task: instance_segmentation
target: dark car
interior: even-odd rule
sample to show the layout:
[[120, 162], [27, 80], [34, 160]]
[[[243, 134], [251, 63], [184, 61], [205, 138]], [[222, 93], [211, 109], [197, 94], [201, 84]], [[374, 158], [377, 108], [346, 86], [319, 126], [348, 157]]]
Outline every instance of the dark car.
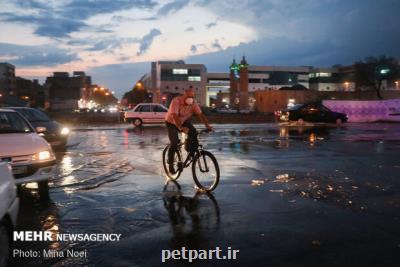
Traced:
[[320, 103], [309, 103], [307, 104], [298, 104], [285, 110], [276, 112], [275, 114], [280, 121], [296, 121], [302, 124], [304, 121], [311, 122], [315, 122], [336, 123], [340, 124], [341, 123], [347, 122], [348, 118], [346, 114], [332, 111]]
[[68, 128], [51, 119], [47, 114], [37, 109], [24, 107], [11, 107], [10, 109], [14, 110], [18, 112], [25, 117], [42, 137], [53, 147], [62, 147], [66, 145], [70, 131]]

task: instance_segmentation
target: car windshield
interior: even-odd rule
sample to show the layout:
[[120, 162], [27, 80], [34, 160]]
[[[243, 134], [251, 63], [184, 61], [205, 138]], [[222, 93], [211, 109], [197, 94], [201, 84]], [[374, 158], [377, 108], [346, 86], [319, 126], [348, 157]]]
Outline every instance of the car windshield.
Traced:
[[16, 109], [16, 111], [17, 111], [25, 117], [28, 121], [32, 122], [45, 121], [49, 121], [51, 120], [46, 114], [41, 111], [34, 109]]
[[332, 111], [328, 108], [322, 105], [321, 104], [320, 110], [324, 112], [330, 112]]
[[33, 132], [33, 130], [29, 124], [16, 112], [0, 112], [0, 134], [11, 133], [28, 133]]

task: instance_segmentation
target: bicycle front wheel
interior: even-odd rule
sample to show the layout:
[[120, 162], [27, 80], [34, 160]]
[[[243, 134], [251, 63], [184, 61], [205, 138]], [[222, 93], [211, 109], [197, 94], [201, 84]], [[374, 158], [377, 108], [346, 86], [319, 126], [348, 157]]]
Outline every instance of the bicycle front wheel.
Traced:
[[198, 188], [207, 191], [211, 191], [215, 189], [219, 183], [220, 173], [218, 162], [212, 153], [203, 150], [198, 153], [195, 157], [192, 164], [192, 171], [194, 180]]
[[179, 164], [181, 161], [181, 157], [179, 153], [180, 152], [175, 152], [174, 156], [174, 160], [173, 167], [175, 172], [173, 173], [172, 174], [169, 170], [168, 157], [168, 152], [170, 147], [168, 144], [163, 151], [163, 156], [162, 154], [163, 160], [163, 164], [164, 170], [166, 174], [169, 179], [174, 180], [178, 179], [182, 171], [179, 165]]

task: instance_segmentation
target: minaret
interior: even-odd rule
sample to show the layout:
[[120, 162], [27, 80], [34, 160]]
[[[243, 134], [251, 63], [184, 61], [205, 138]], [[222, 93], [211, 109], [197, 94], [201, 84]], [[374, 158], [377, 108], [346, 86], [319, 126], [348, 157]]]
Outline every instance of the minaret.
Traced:
[[248, 83], [248, 64], [245, 58], [245, 56], [244, 55], [239, 65], [240, 84], [239, 87], [240, 91], [239, 104], [239, 108], [242, 109], [248, 109], [249, 107], [248, 98], [249, 100]]
[[230, 105], [231, 107], [235, 107], [236, 105], [236, 99], [238, 96], [238, 88], [239, 70], [239, 66], [236, 62], [234, 58], [233, 61], [230, 67]]

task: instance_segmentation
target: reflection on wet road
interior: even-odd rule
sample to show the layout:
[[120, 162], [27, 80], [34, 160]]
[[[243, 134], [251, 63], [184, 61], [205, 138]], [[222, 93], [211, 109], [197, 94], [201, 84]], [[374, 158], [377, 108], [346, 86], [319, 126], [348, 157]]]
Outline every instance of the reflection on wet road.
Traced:
[[[201, 138], [206, 148], [215, 154], [221, 167], [221, 182], [212, 195], [196, 194], [190, 170], [185, 170], [177, 183], [166, 183], [162, 170], [161, 153], [167, 141], [165, 128], [156, 126], [137, 130], [125, 125], [75, 128], [66, 151], [58, 152], [58, 175], [50, 184], [50, 202], [40, 202], [35, 189], [23, 191], [18, 230], [48, 230], [54, 233], [122, 233], [122, 241], [113, 243], [75, 242], [20, 242], [15, 244], [16, 248], [31, 249], [51, 248], [60, 250], [71, 248], [88, 250], [88, 258], [38, 259], [14, 259], [12, 266], [67, 265], [125, 266], [185, 266], [185, 262], [160, 263], [161, 249], [173, 249], [185, 246], [192, 249], [212, 249], [217, 246], [240, 249], [239, 262], [217, 262], [224, 266], [245, 266], [286, 265], [293, 266], [304, 265], [335, 266], [340, 265], [393, 264], [400, 253], [400, 175], [400, 124], [351, 124], [341, 127], [293, 127], [264, 124], [260, 125], [217, 125], [215, 132]], [[209, 262], [197, 262], [197, 266], [209, 266]]]

